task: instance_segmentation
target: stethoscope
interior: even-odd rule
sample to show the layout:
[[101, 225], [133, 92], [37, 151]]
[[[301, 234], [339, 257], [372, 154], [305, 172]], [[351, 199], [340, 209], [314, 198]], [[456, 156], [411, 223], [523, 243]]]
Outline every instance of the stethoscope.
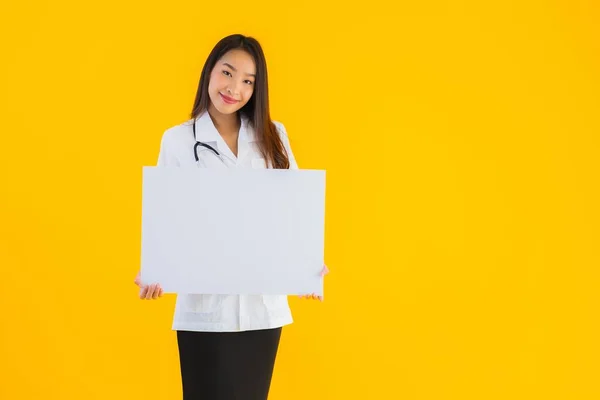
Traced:
[[193, 126], [193, 131], [194, 139], [196, 142], [194, 146], [194, 154], [196, 162], [199, 162], [198, 149], [201, 146], [211, 151], [223, 162], [225, 162], [223, 158], [219, 152], [216, 149], [209, 145], [205, 143], [201, 142], [196, 139], [196, 130], [195, 128], [196, 122], [194, 119]]

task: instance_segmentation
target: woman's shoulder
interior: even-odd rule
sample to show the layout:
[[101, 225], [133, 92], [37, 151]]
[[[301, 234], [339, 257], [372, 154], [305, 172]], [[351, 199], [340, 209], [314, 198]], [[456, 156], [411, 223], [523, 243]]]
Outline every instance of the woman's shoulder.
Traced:
[[272, 120], [272, 121], [276, 128], [279, 134], [282, 138], [287, 138], [287, 132], [285, 126], [282, 122], [276, 120]]
[[163, 131], [162, 138], [162, 142], [169, 144], [174, 144], [178, 142], [187, 142], [190, 138], [191, 127], [193, 123], [193, 119], [190, 119], [168, 127]]

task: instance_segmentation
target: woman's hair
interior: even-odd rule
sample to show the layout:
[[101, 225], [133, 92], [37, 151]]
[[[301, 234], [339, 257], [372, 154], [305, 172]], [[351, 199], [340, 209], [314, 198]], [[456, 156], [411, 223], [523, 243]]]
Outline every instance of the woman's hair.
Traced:
[[209, 54], [202, 71], [191, 115], [194, 119], [207, 110], [210, 103], [208, 89], [211, 72], [220, 58], [230, 51], [238, 49], [246, 51], [254, 60], [256, 67], [256, 75], [253, 93], [247, 104], [240, 109], [241, 116], [246, 117], [255, 132], [261, 153], [265, 159], [273, 168], [282, 169], [289, 169], [289, 159], [284, 146], [276, 128], [270, 117], [268, 91], [268, 79], [266, 61], [262, 48], [256, 39], [239, 34], [234, 34], [221, 39]]

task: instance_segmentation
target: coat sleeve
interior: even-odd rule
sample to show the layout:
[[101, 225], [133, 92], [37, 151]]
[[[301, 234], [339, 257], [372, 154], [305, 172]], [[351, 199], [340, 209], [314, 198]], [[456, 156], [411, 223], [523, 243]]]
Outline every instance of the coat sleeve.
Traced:
[[293, 152], [291, 148], [290, 142], [285, 127], [281, 122], [275, 121], [274, 123], [278, 131], [283, 144], [288, 156], [290, 165], [289, 169], [299, 169], [298, 165]]
[[180, 165], [179, 161], [175, 155], [173, 147], [173, 137], [174, 131], [168, 128], [163, 134], [161, 140], [158, 158], [156, 166], [160, 167], [171, 166], [178, 166]]

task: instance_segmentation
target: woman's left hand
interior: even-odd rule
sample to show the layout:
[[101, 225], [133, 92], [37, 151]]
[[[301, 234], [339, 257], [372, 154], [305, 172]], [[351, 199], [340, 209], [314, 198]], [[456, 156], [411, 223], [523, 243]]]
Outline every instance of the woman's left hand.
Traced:
[[[302, 298], [311, 299], [316, 300], [323, 301], [323, 296], [316, 295], [315, 293], [311, 294], [305, 295], [300, 295], [297, 297]], [[328, 267], [324, 264], [321, 272], [321, 276], [323, 277], [329, 273], [329, 271]]]

